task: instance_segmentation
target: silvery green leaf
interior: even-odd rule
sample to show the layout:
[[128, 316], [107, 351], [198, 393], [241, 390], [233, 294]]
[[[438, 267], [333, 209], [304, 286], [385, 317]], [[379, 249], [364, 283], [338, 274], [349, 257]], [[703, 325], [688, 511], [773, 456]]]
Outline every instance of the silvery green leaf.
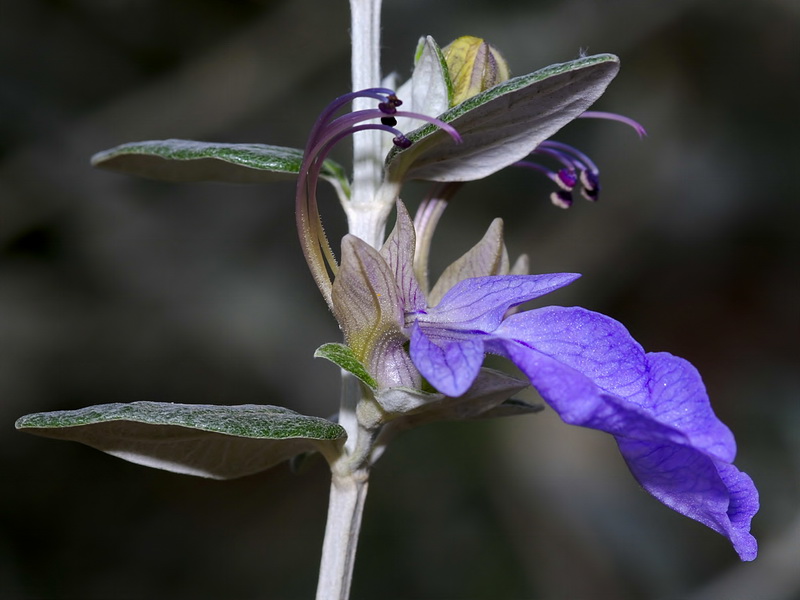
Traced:
[[[259, 144], [230, 144], [201, 142], [188, 140], [170, 139], [127, 143], [94, 155], [91, 160], [93, 166], [154, 179], [177, 182], [217, 181], [236, 183], [260, 183], [292, 178], [299, 173], [303, 158], [303, 151], [299, 149]], [[347, 184], [343, 169], [333, 161], [326, 160], [322, 172], [324, 177]]]
[[344, 344], [334, 343], [329, 343], [323, 345], [316, 350], [314, 356], [324, 358], [332, 362], [344, 370], [351, 373], [366, 385], [372, 389], [377, 389], [377, 382], [369, 374], [364, 366], [355, 356], [350, 348]]
[[[438, 45], [431, 36], [420, 38], [415, 54], [414, 69], [411, 77], [404, 83], [396, 89], [396, 93], [403, 103], [401, 110], [431, 115], [437, 115], [450, 108], [453, 91], [444, 56]], [[424, 125], [424, 121], [403, 117], [399, 117], [396, 126], [400, 131], [410, 131]], [[391, 136], [383, 136], [384, 152], [388, 152], [393, 146]]]
[[615, 55], [602, 54], [550, 66], [530, 74], [510, 79], [472, 97], [437, 117], [457, 129], [464, 141], [457, 145], [446, 133], [432, 125], [426, 125], [406, 135], [414, 143], [407, 149], [393, 148], [387, 156], [386, 164], [390, 179], [406, 178], [439, 181], [468, 181], [485, 177], [521, 159], [564, 126], [589, 108], [600, 96], [618, 71], [619, 61]]
[[302, 453], [317, 451], [330, 458], [338, 454], [346, 436], [345, 430], [339, 425], [322, 418], [302, 415], [282, 407], [259, 405], [225, 406], [135, 402], [98, 405], [75, 410], [38, 413], [21, 417], [16, 424], [17, 429], [41, 436], [80, 442], [133, 463], [174, 472], [216, 479], [230, 479], [257, 473]]
[[[431, 36], [420, 38], [415, 57], [415, 67], [411, 78], [397, 90], [397, 95], [404, 103], [402, 109], [429, 115], [441, 114], [449, 107], [453, 92], [445, 60], [441, 50], [435, 41]], [[423, 122], [398, 118], [398, 123], [401, 128], [408, 122], [416, 123], [418, 127]]]

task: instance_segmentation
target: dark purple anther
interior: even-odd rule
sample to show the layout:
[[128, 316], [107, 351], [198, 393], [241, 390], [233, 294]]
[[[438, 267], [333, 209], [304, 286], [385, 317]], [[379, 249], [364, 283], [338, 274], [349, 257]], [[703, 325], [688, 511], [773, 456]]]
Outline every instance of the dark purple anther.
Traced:
[[381, 119], [381, 123], [390, 127], [393, 127], [397, 125], [397, 121], [396, 118], [392, 117], [384, 117], [382, 118]]
[[565, 209], [570, 208], [573, 202], [572, 195], [569, 191], [563, 190], [555, 190], [550, 195], [550, 199], [553, 205], [557, 207]]
[[582, 186], [581, 194], [588, 200], [593, 201], [597, 201], [599, 196], [600, 189], [599, 174], [586, 169], [581, 171], [580, 175], [580, 179]]
[[382, 112], [391, 115], [395, 114], [397, 111], [397, 107], [401, 106], [403, 103], [397, 96], [393, 94], [388, 94], [385, 102], [380, 102], [378, 105], [378, 109]]
[[578, 181], [578, 176], [575, 170], [563, 168], [556, 173], [556, 183], [566, 191], [570, 191], [574, 188]]
[[412, 145], [412, 141], [408, 139], [408, 138], [401, 134], [393, 138], [393, 143], [398, 147], [402, 149], [407, 149]]

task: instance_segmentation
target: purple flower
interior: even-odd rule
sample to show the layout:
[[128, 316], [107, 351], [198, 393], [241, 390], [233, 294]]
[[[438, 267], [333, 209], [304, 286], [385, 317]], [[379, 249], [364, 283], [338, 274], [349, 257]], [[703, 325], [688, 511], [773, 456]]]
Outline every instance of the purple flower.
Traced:
[[[416, 386], [415, 369], [438, 391], [454, 398], [466, 393], [476, 379], [486, 353], [499, 354], [511, 360], [566, 423], [612, 433], [629, 468], [644, 489], [672, 509], [702, 523], [729, 538], [742, 560], [754, 560], [758, 545], [749, 532], [751, 518], [758, 509], [758, 494], [751, 479], [732, 465], [736, 450], [732, 432], [715, 417], [699, 374], [689, 362], [666, 353], [646, 353], [621, 324], [604, 315], [576, 307], [547, 307], [514, 313], [514, 307], [567, 285], [579, 276], [574, 274], [523, 275], [504, 274], [503, 260], [486, 260], [492, 256], [505, 256], [500, 235], [489, 235], [455, 265], [460, 279], [432, 306], [427, 305], [429, 294], [421, 288], [412, 269], [415, 242], [414, 229], [402, 204], [398, 204], [397, 226], [379, 253], [353, 236], [347, 240], [340, 273], [335, 281], [334, 306], [349, 345], [359, 348], [359, 357], [384, 385]], [[410, 337], [410, 363], [402, 348]]]
[[417, 317], [412, 329], [410, 351], [413, 363], [432, 385], [448, 395], [459, 395], [469, 388], [486, 351], [503, 355], [523, 371], [546, 402], [568, 423], [612, 433], [631, 472], [644, 489], [670, 508], [702, 523], [729, 538], [742, 560], [754, 560], [758, 544], [749, 532], [751, 519], [758, 509], [758, 494], [751, 479], [731, 464], [737, 451], [731, 431], [715, 417], [698, 371], [687, 361], [666, 353], [646, 353], [621, 324], [611, 318], [582, 308], [549, 307], [531, 310], [502, 318], [505, 309], [536, 297], [572, 280], [570, 275], [482, 277], [463, 281], [446, 294], [440, 303]]
[[[512, 361], [565, 422], [613, 434], [634, 478], [662, 503], [728, 537], [743, 560], [754, 560], [758, 547], [749, 530], [759, 497], [751, 479], [732, 465], [736, 449], [731, 431], [714, 416], [699, 373], [686, 361], [665, 353], [646, 353], [621, 324], [611, 318], [581, 308], [547, 307], [518, 313], [518, 306], [575, 281], [577, 274], [528, 275], [524, 256], [511, 268], [502, 238], [502, 223], [496, 219], [481, 242], [445, 270], [436, 285], [429, 289], [427, 263], [431, 238], [445, 206], [462, 182], [483, 177], [506, 166], [517, 165], [543, 172], [560, 188], [550, 197], [557, 206], [569, 207], [575, 187], [590, 201], [599, 198], [599, 169], [589, 157], [573, 147], [547, 139], [565, 123], [579, 116], [623, 121], [643, 136], [639, 123], [618, 115], [585, 111], [617, 71], [616, 58], [600, 56], [576, 65], [568, 65], [505, 82], [434, 117], [416, 110], [417, 93], [402, 112], [397, 96], [389, 89], [372, 89], [340, 97], [323, 112], [311, 132], [297, 187], [297, 219], [303, 249], [316, 281], [340, 325], [349, 351], [366, 373], [370, 389], [356, 411], [378, 429], [409, 410], [420, 420], [426, 409], [444, 411], [432, 396], [426, 401], [424, 379], [444, 397], [457, 398], [470, 406], [463, 414], [478, 415], [502, 402], [501, 389], [517, 389], [481, 368], [486, 353], [495, 353]], [[344, 236], [338, 265], [323, 232], [316, 203], [316, 188], [325, 156], [344, 136], [370, 129], [392, 132], [394, 147], [386, 155], [382, 183], [376, 188], [375, 215], [366, 221], [383, 224], [403, 180], [414, 177], [438, 182], [422, 205], [413, 224], [402, 202], [397, 202], [397, 225], [379, 251], [367, 242], [382, 238], [382, 227], [352, 229], [357, 234]], [[357, 96], [378, 99], [378, 108], [359, 110], [335, 118], [337, 111]], [[339, 185], [348, 217], [361, 217], [364, 205]], [[406, 136], [397, 129], [397, 119], [429, 123]], [[427, 66], [442, 67], [430, 39]], [[525, 156], [558, 162], [559, 170], [555, 172]], [[578, 85], [566, 94], [581, 104], [565, 103], [560, 85]], [[531, 111], [527, 103], [550, 107], [554, 110]]]

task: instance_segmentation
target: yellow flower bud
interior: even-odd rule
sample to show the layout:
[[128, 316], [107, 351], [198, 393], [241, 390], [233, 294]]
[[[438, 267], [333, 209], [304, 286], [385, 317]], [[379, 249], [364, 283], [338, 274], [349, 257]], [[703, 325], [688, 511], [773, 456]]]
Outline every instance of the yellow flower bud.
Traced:
[[510, 78], [509, 68], [505, 60], [497, 50], [482, 39], [472, 36], [462, 36], [451, 43], [442, 50], [448, 69], [453, 88], [452, 106], [459, 104], [465, 100]]

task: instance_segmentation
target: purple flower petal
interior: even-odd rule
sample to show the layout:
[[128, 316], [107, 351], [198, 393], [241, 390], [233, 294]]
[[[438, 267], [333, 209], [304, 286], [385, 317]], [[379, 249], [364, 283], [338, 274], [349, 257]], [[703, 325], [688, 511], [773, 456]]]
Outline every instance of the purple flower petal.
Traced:
[[650, 378], [650, 403], [648, 407], [655, 418], [680, 430], [686, 434], [694, 447], [724, 462], [732, 462], [736, 454], [735, 440], [729, 428], [719, 421], [712, 409], [701, 376], [690, 362], [666, 353], [647, 353]]
[[629, 468], [643, 487], [667, 506], [710, 527], [729, 538], [743, 560], [752, 560], [756, 553], [756, 541], [749, 533], [750, 521], [758, 509], [758, 494], [750, 478], [730, 464], [735, 456], [735, 443], [729, 430], [713, 413], [700, 376], [689, 362], [665, 353], [645, 354], [620, 323], [608, 317], [578, 308], [549, 307], [509, 317], [494, 333], [486, 348], [507, 356], [526, 374], [542, 396], [566, 422], [611, 433], [616, 439]]
[[480, 277], [462, 280], [447, 292], [437, 306], [429, 309], [427, 315], [421, 314], [418, 318], [420, 323], [430, 323], [442, 328], [466, 331], [492, 332], [498, 327], [509, 308], [551, 292], [570, 283], [580, 276], [576, 274], [558, 273], [545, 275], [511, 275]]
[[421, 374], [440, 392], [451, 397], [458, 397], [465, 393], [478, 375], [484, 356], [484, 344], [480, 338], [469, 339], [438, 336], [434, 339], [428, 336], [416, 322], [411, 329], [410, 354], [412, 361]]
[[[556, 359], [587, 377], [600, 389], [645, 410], [643, 414], [681, 432], [694, 446], [726, 462], [732, 462], [736, 452], [733, 434], [713, 413], [700, 375], [689, 362], [666, 354], [647, 354], [620, 323], [604, 315], [580, 308], [547, 307], [511, 316], [494, 332], [494, 336], [513, 339]], [[567, 414], [579, 409], [563, 407]]]
[[647, 398], [644, 351], [620, 323], [604, 315], [580, 308], [546, 307], [513, 315], [506, 319], [493, 335], [500, 338], [518, 341], [546, 355], [557, 358], [560, 363], [572, 367], [590, 379], [596, 385], [605, 391], [640, 405], [645, 403]]
[[585, 374], [559, 360], [517, 342], [492, 340], [486, 344], [489, 350], [507, 357], [523, 371], [540, 394], [566, 423], [599, 430], [640, 440], [655, 440], [673, 443], [687, 443], [688, 439], [682, 432], [655, 420], [645, 410], [633, 403], [604, 392]]
[[631, 472], [644, 489], [670, 508], [711, 528], [729, 539], [742, 560], [754, 560], [757, 553], [757, 542], [749, 532], [751, 519], [758, 510], [758, 493], [751, 479], [731, 464], [714, 459], [693, 447], [668, 443], [650, 442], [616, 437], [618, 446]]

